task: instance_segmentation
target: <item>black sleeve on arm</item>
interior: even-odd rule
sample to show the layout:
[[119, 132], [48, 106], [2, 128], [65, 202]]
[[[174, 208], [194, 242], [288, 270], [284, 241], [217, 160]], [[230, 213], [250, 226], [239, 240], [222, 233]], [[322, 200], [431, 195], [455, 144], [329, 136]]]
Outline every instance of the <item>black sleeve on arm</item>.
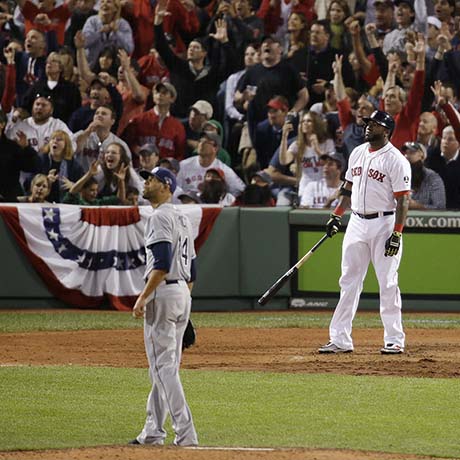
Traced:
[[171, 243], [163, 241], [148, 246], [148, 249], [151, 250], [154, 257], [154, 262], [153, 269], [162, 271], [169, 272], [171, 266], [172, 256], [172, 248]]
[[191, 274], [189, 282], [194, 282], [196, 279], [196, 265], [195, 260], [197, 259], [193, 258], [191, 264]]

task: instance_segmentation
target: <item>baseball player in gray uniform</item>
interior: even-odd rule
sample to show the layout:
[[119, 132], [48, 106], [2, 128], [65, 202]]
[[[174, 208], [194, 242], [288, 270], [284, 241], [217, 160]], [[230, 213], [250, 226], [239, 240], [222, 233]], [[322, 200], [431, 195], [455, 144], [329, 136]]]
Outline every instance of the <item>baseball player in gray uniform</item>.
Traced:
[[146, 259], [145, 287], [139, 296], [133, 309], [133, 317], [138, 318], [144, 317], [144, 341], [149, 364], [152, 387], [147, 403], [147, 417], [143, 430], [131, 444], [163, 445], [166, 435], [164, 424], [169, 412], [175, 434], [174, 445], [181, 446], [191, 446], [199, 444], [191, 413], [186, 401], [179, 375], [183, 336], [189, 319], [191, 307], [191, 297], [190, 293], [195, 275], [195, 261], [194, 241], [190, 221], [178, 208], [170, 203], [171, 199], [176, 187], [176, 179], [174, 173], [165, 168], [157, 167], [150, 171], [140, 171], [141, 176], [145, 179], [143, 197], [151, 202], [154, 211], [146, 226], [145, 233]]
[[344, 238], [342, 250], [342, 275], [339, 282], [341, 290], [340, 297], [329, 327], [330, 342], [318, 349], [319, 353], [341, 353], [353, 351], [352, 330], [352, 322], [357, 310], [364, 279], [370, 262], [373, 264], [380, 288], [380, 314], [384, 329], [384, 345], [380, 353], [387, 354], [399, 354], [404, 352], [405, 340], [401, 316], [401, 297], [398, 285], [398, 269], [402, 253], [402, 233], [408, 209], [411, 179], [411, 170], [409, 162], [389, 141], [395, 122], [387, 112], [376, 111], [368, 118], [363, 118], [366, 124], [365, 135], [366, 142], [354, 149], [350, 155], [348, 168], [338, 204], [327, 223], [326, 232], [330, 237], [334, 236], [340, 228], [341, 217], [350, 205], [352, 212]]

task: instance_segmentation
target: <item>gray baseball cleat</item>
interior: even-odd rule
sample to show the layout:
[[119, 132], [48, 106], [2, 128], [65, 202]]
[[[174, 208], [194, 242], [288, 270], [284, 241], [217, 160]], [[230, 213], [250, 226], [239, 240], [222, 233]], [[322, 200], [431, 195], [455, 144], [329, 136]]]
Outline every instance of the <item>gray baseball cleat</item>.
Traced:
[[382, 354], [400, 354], [404, 353], [404, 348], [399, 345], [391, 343], [388, 343], [380, 350]]
[[353, 349], [344, 349], [339, 347], [333, 343], [332, 342], [328, 342], [327, 344], [319, 348], [317, 352], [325, 354], [336, 353], [349, 353], [353, 352]]

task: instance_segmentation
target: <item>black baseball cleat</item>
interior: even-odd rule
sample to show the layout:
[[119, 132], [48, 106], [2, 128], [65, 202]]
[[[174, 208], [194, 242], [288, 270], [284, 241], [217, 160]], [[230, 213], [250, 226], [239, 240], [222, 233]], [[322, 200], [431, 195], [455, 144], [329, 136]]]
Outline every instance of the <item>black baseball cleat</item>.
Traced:
[[141, 443], [136, 439], [138, 438], [134, 439], [128, 442], [128, 445], [141, 445]]

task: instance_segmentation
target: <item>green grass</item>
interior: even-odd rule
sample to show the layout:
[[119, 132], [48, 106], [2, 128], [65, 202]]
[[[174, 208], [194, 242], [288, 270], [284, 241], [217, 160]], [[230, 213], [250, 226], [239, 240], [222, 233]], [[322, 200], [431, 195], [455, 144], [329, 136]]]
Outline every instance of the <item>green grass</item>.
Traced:
[[[75, 311], [55, 311], [38, 312], [13, 312], [5, 311], [0, 313], [0, 333], [13, 332], [75, 330], [133, 329], [142, 327], [142, 321], [135, 321], [129, 312]], [[304, 312], [257, 312], [255, 313], [192, 313], [194, 324], [198, 327], [222, 328], [227, 327], [270, 328], [327, 328], [331, 317], [332, 313]], [[405, 328], [421, 328], [460, 329], [460, 315], [450, 314], [403, 314]], [[378, 313], [363, 313], [359, 312], [354, 322], [354, 328], [382, 328]]]
[[[434, 379], [261, 373], [187, 370], [182, 372], [185, 389], [194, 417], [201, 444], [211, 446], [301, 447], [342, 448], [449, 457], [456, 457], [460, 451], [460, 405], [459, 401], [460, 383], [459, 379]], [[0, 367], [2, 387], [0, 394], [0, 450], [76, 447], [108, 444], [124, 444], [138, 433], [143, 425], [145, 401], [149, 388], [147, 370], [132, 369], [67, 367]]]

